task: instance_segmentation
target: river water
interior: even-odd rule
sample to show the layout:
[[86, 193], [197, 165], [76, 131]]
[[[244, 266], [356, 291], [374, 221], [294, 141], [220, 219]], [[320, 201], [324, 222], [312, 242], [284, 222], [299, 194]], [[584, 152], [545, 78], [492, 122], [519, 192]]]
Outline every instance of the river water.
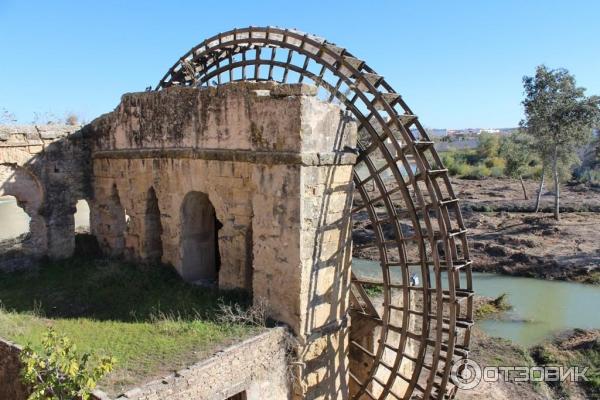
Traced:
[[[504, 293], [508, 294], [508, 301], [513, 305], [513, 309], [503, 314], [499, 320], [485, 320], [477, 323], [488, 335], [506, 338], [526, 347], [536, 344], [551, 336], [555, 332], [573, 328], [600, 328], [600, 287], [576, 283], [507, 276], [488, 273], [477, 273], [473, 274], [473, 285], [477, 294], [495, 298]], [[376, 277], [380, 274], [380, 268], [377, 262], [367, 260], [353, 259], [353, 268], [357, 274]], [[395, 275], [391, 279], [400, 281], [400, 275]], [[413, 271], [419, 275], [417, 270]]]
[[[573, 328], [600, 328], [600, 287], [567, 282], [550, 281], [528, 278], [514, 277], [483, 273], [473, 273], [474, 287], [478, 294], [495, 298], [504, 293], [508, 294], [508, 300], [515, 308], [504, 314], [502, 319], [481, 321], [477, 324], [490, 335], [504, 337], [524, 346], [531, 346], [550, 336], [553, 332]], [[13, 197], [0, 197], [0, 240], [17, 236], [28, 231], [29, 217], [18, 207]], [[357, 273], [372, 276], [378, 275], [380, 268], [377, 262], [353, 259], [353, 267]], [[75, 217], [76, 227], [89, 227], [89, 209], [86, 201], [78, 201]], [[398, 275], [392, 279], [399, 279]]]

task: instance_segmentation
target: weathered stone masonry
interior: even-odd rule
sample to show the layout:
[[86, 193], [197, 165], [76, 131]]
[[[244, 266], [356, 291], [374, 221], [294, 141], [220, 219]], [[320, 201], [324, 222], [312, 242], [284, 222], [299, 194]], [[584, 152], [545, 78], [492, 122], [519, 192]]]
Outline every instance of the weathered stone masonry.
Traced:
[[[49, 257], [58, 258], [72, 255], [74, 203], [81, 198], [87, 199], [91, 210], [91, 229], [105, 254], [143, 261], [159, 261], [171, 265], [186, 279], [225, 288], [241, 288], [251, 292], [255, 300], [263, 299], [269, 304], [272, 317], [288, 325], [297, 338], [293, 393], [297, 398], [345, 398], [348, 393], [348, 316], [351, 254], [350, 213], [352, 194], [352, 171], [355, 156], [343, 149], [356, 146], [356, 126], [337, 106], [319, 101], [314, 88], [304, 85], [280, 85], [273, 83], [237, 83], [209, 89], [171, 88], [157, 92], [127, 94], [114, 112], [104, 115], [78, 132], [50, 145], [40, 154], [31, 155], [18, 166], [37, 176], [42, 195], [37, 210], [44, 218]], [[65, 236], [58, 241], [57, 232]]]
[[91, 201], [91, 150], [78, 127], [58, 125], [45, 125], [41, 126], [0, 126], [0, 196], [9, 195], [15, 196], [19, 204], [31, 218], [29, 239], [23, 243], [22, 250], [12, 258], [1, 257], [0, 262], [0, 269], [12, 269], [23, 265], [27, 265], [27, 261], [45, 256], [53, 258], [64, 258], [73, 254], [75, 244], [73, 215], [77, 201], [83, 199]]
[[[272, 317], [289, 325], [300, 340], [298, 371], [300, 379], [296, 394], [309, 397], [312, 390], [338, 391], [337, 397], [347, 392], [347, 366], [345, 360], [350, 256], [349, 214], [353, 157], [341, 150], [355, 142], [355, 125], [341, 114], [339, 108], [319, 101], [313, 89], [304, 85], [239, 84], [203, 90], [184, 88], [172, 88], [161, 92], [126, 95], [117, 110], [92, 124], [94, 143], [94, 200], [92, 210], [93, 232], [107, 253], [145, 259], [153, 252], [147, 233], [148, 191], [155, 193], [160, 211], [162, 262], [173, 265], [185, 278], [197, 275], [187, 267], [181, 243], [186, 221], [182, 206], [190, 191], [206, 195], [222, 227], [218, 231], [220, 262], [218, 281], [221, 288], [245, 288], [271, 305]], [[130, 219], [124, 230], [122, 207]]]

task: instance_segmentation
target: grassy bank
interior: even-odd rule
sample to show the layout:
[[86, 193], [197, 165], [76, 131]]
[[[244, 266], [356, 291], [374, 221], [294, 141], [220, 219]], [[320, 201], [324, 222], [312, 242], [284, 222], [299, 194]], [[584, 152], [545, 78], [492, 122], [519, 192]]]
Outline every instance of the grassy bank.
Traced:
[[191, 285], [182, 281], [172, 269], [160, 266], [139, 266], [115, 261], [72, 259], [62, 262], [49, 264], [34, 272], [0, 274], [0, 335], [22, 345], [29, 343], [39, 350], [42, 333], [48, 325], [70, 337], [81, 351], [90, 351], [117, 357], [116, 370], [101, 382], [100, 386], [113, 394], [128, 386], [182, 367], [208, 355], [220, 347], [257, 332], [258, 328], [237, 324], [218, 322], [218, 310], [221, 303], [248, 304], [244, 294], [233, 292], [224, 293]]
[[538, 365], [552, 365], [577, 366], [581, 369], [587, 366], [588, 370], [586, 374], [587, 380], [576, 384], [567, 381], [561, 382], [550, 382], [549, 384], [559, 398], [568, 398], [582, 390], [587, 398], [594, 399], [600, 398], [600, 330], [584, 330], [576, 329], [571, 332], [565, 333], [548, 342], [539, 345], [534, 347], [530, 350], [531, 355]]
[[477, 299], [475, 306], [475, 311], [474, 313], [475, 319], [480, 320], [492, 317], [495, 315], [512, 309], [512, 305], [508, 301], [507, 294], [501, 294], [500, 296], [494, 299], [482, 299], [484, 298]]

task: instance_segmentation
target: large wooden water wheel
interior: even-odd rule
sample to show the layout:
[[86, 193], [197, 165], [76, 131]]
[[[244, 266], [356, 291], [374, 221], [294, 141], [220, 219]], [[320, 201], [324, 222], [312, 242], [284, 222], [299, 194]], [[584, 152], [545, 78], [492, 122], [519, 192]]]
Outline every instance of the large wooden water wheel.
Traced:
[[167, 73], [157, 86], [157, 90], [175, 85], [203, 87], [237, 81], [274, 81], [284, 83], [306, 82], [317, 86], [321, 99], [338, 103], [355, 117], [359, 124], [358, 157], [353, 176], [356, 192], [353, 211], [355, 256], [367, 255], [379, 261], [376, 268], [364, 268], [356, 262], [352, 269], [350, 365], [351, 393], [354, 399], [397, 399], [453, 397], [457, 389], [450, 378], [451, 367], [467, 357], [473, 310], [473, 295], [471, 267], [464, 223], [448, 174], [423, 126], [398, 93], [365, 62], [345, 49], [316, 36], [294, 30], [271, 27], [250, 27], [221, 33], [204, 41], [185, 54]]

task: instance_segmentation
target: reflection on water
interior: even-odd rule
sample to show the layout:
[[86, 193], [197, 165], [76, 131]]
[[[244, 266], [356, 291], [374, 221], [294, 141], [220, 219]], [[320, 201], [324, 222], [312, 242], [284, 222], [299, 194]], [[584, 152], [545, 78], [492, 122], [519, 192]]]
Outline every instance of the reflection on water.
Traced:
[[[506, 338], [524, 346], [530, 346], [540, 342], [555, 332], [575, 328], [600, 328], [600, 287], [575, 283], [506, 276], [496, 274], [480, 273], [473, 273], [473, 285], [477, 294], [496, 298], [503, 293], [507, 293], [509, 302], [513, 305], [514, 309], [507, 313], [502, 320], [487, 320], [477, 323], [488, 335]], [[353, 270], [360, 275], [375, 277], [381, 276], [379, 264], [372, 261], [353, 259]], [[392, 280], [399, 282], [402, 280], [400, 273], [392, 273]], [[442, 278], [445, 280], [445, 273]]]
[[[10, 196], [0, 197], [0, 240], [11, 239], [29, 231], [29, 223], [30, 219], [23, 209], [18, 206], [15, 198]], [[76, 205], [77, 211], [74, 216], [75, 220], [75, 225], [77, 229], [89, 229], [89, 206], [85, 200], [79, 200]]]

